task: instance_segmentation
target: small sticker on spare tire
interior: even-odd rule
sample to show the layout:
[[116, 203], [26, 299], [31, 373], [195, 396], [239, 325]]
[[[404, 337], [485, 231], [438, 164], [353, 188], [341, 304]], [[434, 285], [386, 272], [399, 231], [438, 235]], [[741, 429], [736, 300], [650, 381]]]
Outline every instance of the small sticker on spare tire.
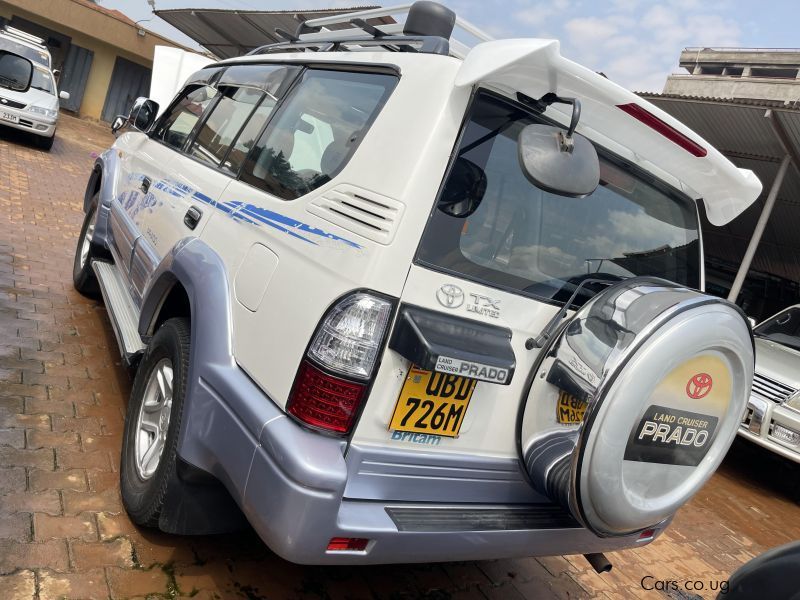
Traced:
[[630, 461], [677, 465], [696, 466], [702, 461], [711, 445], [718, 421], [718, 417], [651, 404], [646, 410], [642, 418], [632, 432], [625, 450], [624, 459]]

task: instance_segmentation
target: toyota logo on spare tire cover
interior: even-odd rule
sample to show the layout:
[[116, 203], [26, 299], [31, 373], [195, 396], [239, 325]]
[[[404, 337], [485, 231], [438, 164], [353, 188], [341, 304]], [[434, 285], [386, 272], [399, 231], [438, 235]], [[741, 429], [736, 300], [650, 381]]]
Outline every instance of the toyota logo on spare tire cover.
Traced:
[[712, 388], [713, 382], [711, 376], [706, 373], [698, 373], [689, 380], [686, 386], [686, 392], [689, 397], [693, 399], [701, 399], [708, 395]]

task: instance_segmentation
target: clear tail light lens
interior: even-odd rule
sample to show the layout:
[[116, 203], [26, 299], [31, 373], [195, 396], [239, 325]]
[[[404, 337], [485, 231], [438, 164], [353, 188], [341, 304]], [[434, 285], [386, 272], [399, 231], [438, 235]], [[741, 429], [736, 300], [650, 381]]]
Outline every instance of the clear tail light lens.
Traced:
[[341, 300], [328, 314], [316, 332], [307, 354], [321, 365], [337, 373], [363, 379], [369, 379], [375, 366], [391, 312], [392, 305], [386, 300], [364, 293], [356, 293]]

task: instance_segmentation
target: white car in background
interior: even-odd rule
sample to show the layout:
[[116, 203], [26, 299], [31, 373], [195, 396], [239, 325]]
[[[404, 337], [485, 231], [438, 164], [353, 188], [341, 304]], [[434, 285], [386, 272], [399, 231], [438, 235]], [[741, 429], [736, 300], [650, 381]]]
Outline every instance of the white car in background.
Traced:
[[28, 59], [34, 66], [30, 84], [26, 89], [16, 85], [0, 73], [0, 125], [15, 128], [32, 134], [37, 146], [45, 150], [50, 150], [54, 142], [59, 110], [59, 99], [69, 99], [69, 93], [64, 91], [58, 93], [55, 79], [50, 67], [50, 55], [46, 48], [7, 30], [0, 31], [0, 51], [10, 52]]
[[756, 363], [751, 397], [739, 432], [741, 436], [769, 449], [779, 455], [800, 463], [800, 378], [797, 371], [800, 366], [800, 305], [795, 305], [787, 308], [755, 327]]

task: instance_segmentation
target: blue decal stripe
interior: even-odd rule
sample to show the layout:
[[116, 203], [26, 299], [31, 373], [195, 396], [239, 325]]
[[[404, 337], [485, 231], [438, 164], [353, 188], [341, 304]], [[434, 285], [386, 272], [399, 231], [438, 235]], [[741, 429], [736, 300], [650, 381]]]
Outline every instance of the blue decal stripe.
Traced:
[[[264, 224], [311, 244], [318, 245], [316, 241], [302, 235], [298, 232], [335, 241], [342, 242], [355, 249], [361, 249], [362, 246], [350, 240], [311, 226], [288, 216], [250, 204], [246, 204], [240, 201], [219, 202], [208, 196], [184, 184], [169, 180], [161, 180], [156, 183], [154, 187], [177, 198], [182, 198], [189, 194], [193, 198], [222, 212], [239, 221], [254, 225]], [[144, 178], [143, 174], [137, 174], [132, 177]]]

